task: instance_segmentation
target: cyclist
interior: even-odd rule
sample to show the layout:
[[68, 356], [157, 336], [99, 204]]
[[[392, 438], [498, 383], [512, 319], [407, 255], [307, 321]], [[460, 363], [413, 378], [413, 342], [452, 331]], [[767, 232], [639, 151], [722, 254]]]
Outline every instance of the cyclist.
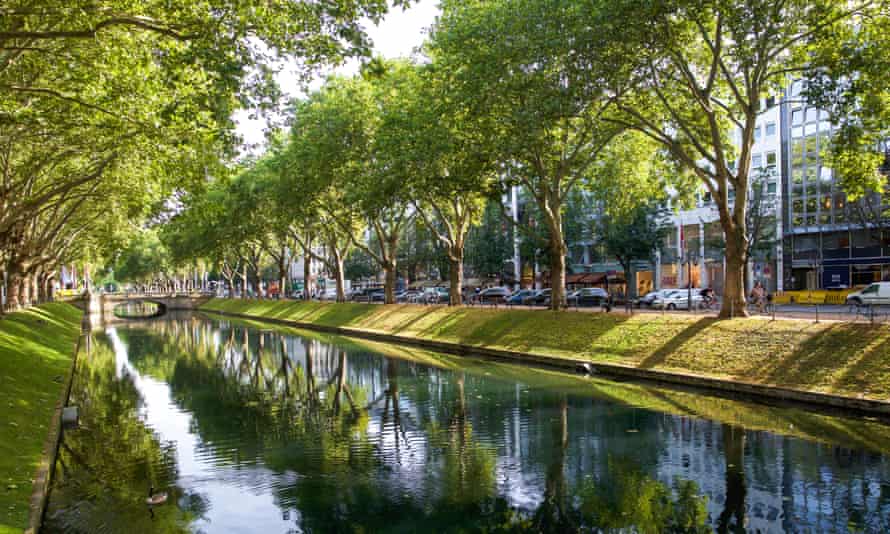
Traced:
[[703, 307], [710, 310], [716, 301], [714, 291], [711, 287], [707, 287], [700, 292], [703, 302]]

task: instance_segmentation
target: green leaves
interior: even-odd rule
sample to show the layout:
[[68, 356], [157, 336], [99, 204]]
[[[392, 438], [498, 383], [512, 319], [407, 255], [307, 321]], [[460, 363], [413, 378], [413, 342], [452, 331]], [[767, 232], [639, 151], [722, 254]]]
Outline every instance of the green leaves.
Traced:
[[828, 112], [832, 123], [837, 126], [830, 149], [825, 155], [850, 198], [859, 198], [870, 191], [883, 192], [886, 187], [886, 174], [887, 142], [890, 137], [890, 59], [886, 58], [890, 39], [886, 31], [890, 21], [890, 3], [878, 2], [866, 10], [867, 16], [839, 21], [810, 40], [805, 96], [810, 103]]

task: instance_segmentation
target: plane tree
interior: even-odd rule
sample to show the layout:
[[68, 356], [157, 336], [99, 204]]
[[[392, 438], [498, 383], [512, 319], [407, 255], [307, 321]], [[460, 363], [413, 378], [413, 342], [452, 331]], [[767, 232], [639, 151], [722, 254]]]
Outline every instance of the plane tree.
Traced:
[[475, 126], [490, 143], [497, 159], [502, 163], [503, 185], [519, 184], [526, 190], [540, 211], [548, 231], [551, 266], [552, 308], [565, 307], [566, 246], [563, 227], [564, 203], [570, 192], [583, 178], [612, 138], [626, 127], [606, 119], [615, 98], [613, 79], [622, 72], [603, 60], [607, 47], [599, 46], [603, 39], [598, 29], [592, 27], [590, 10], [596, 2], [565, 2], [514, 0], [487, 1], [443, 1], [443, 12], [431, 34], [429, 51], [441, 68], [453, 73], [449, 89], [454, 98], [467, 108], [467, 117], [475, 117]]
[[449, 305], [460, 305], [462, 301], [463, 274], [465, 246], [471, 228], [480, 221], [487, 197], [494, 191], [495, 163], [480, 131], [473, 128], [466, 115], [468, 110], [449, 99], [447, 83], [442, 80], [449, 75], [432, 64], [423, 67], [405, 66], [402, 72], [404, 79], [399, 94], [390, 105], [383, 108], [383, 116], [376, 142], [376, 156], [381, 165], [390, 170], [402, 183], [410, 202], [410, 208], [423, 219], [426, 228], [442, 243], [448, 258], [450, 286]]
[[[350, 172], [354, 143], [364, 147], [363, 133], [352, 129], [349, 91], [334, 86], [347, 81], [331, 82], [305, 100], [296, 103], [293, 113], [293, 125], [286, 147], [282, 153], [280, 191], [281, 198], [299, 199], [288, 204], [287, 209], [292, 222], [292, 235], [304, 252], [324, 265], [335, 280], [338, 303], [346, 300], [344, 263], [358, 236], [364, 234], [364, 224], [357, 216], [346, 195], [344, 173]], [[313, 245], [316, 240], [321, 249]]]
[[[614, 86], [616, 114], [608, 118], [618, 126], [643, 132], [698, 178], [714, 200], [726, 242], [725, 256], [726, 264], [722, 318], [745, 313], [744, 275], [747, 258], [746, 216], [752, 169], [752, 152], [757, 119], [770, 95], [776, 95], [794, 77], [802, 75], [809, 61], [808, 51], [834, 27], [850, 20], [871, 1], [837, 2], [832, 0], [744, 1], [733, 0], [641, 2], [634, 0], [604, 2], [591, 12], [590, 25], [611, 41], [605, 47], [613, 65], [621, 65], [622, 76]], [[591, 61], [603, 56], [599, 52], [589, 55]], [[579, 53], [585, 56], [588, 49], [581, 46]]]

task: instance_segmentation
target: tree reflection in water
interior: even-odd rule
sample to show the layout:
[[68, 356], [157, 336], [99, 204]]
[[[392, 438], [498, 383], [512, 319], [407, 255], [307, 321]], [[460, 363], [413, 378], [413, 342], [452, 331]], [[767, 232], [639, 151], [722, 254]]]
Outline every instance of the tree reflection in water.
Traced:
[[[101, 337], [98, 342], [85, 344], [78, 361], [78, 370], [72, 390], [71, 403], [79, 407], [80, 427], [65, 432], [57, 460], [51, 504], [47, 511], [46, 532], [116, 533], [121, 532], [190, 532], [189, 525], [206, 511], [207, 504], [201, 497], [177, 486], [176, 444], [164, 441], [142, 422], [138, 414], [142, 404], [142, 398], [131, 374], [124, 368], [118, 373], [114, 353], [106, 339]], [[152, 508], [145, 504], [151, 487], [167, 492], [175, 505]]]
[[[725, 463], [724, 499], [710, 504], [696, 482], [656, 471], [666, 445], [661, 425], [671, 423], [667, 415], [545, 390], [518, 393], [519, 383], [382, 356], [345, 340], [284, 330], [260, 330], [234, 323], [192, 319], [161, 322], [116, 333], [126, 349], [127, 365], [164, 385], [177, 409], [189, 417], [188, 429], [201, 453], [198, 478], [274, 499], [278, 521], [305, 532], [348, 531], [586, 532], [595, 531], [674, 532], [743, 531], [746, 519], [745, 430], [723, 425], [720, 442]], [[209, 518], [230, 503], [209, 501], [178, 473], [176, 445], [145, 425], [138, 381], [124, 371], [118, 375], [107, 337], [99, 335], [81, 369], [75, 389], [75, 401], [83, 406], [86, 429], [66, 435], [51, 512], [57, 524], [78, 524], [77, 532], [100, 532], [99, 526], [137, 525], [127, 532], [226, 529]], [[171, 490], [171, 505], [157, 509], [152, 520], [143, 502], [149, 483]], [[506, 428], [519, 413], [515, 435]], [[783, 486], [795, 473], [781, 473]]]

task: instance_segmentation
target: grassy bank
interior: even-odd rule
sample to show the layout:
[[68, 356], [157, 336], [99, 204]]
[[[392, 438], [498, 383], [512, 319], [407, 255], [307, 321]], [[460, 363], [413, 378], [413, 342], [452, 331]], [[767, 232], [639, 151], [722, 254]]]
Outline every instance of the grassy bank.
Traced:
[[0, 322], [0, 533], [22, 531], [28, 524], [29, 500], [32, 488], [32, 479], [42, 454], [54, 408], [62, 390], [64, 379], [69, 369], [80, 330], [81, 311], [67, 304], [56, 303], [4, 316]]
[[338, 304], [214, 299], [201, 308], [264, 317], [492, 348], [528, 352], [554, 357], [579, 359], [793, 388], [856, 397], [890, 400], [890, 329], [880, 326], [844, 323], [815, 323], [811, 321], [754, 319], [719, 321], [709, 318], [651, 314], [630, 316], [612, 314], [469, 308], [428, 307], [411, 305]]

